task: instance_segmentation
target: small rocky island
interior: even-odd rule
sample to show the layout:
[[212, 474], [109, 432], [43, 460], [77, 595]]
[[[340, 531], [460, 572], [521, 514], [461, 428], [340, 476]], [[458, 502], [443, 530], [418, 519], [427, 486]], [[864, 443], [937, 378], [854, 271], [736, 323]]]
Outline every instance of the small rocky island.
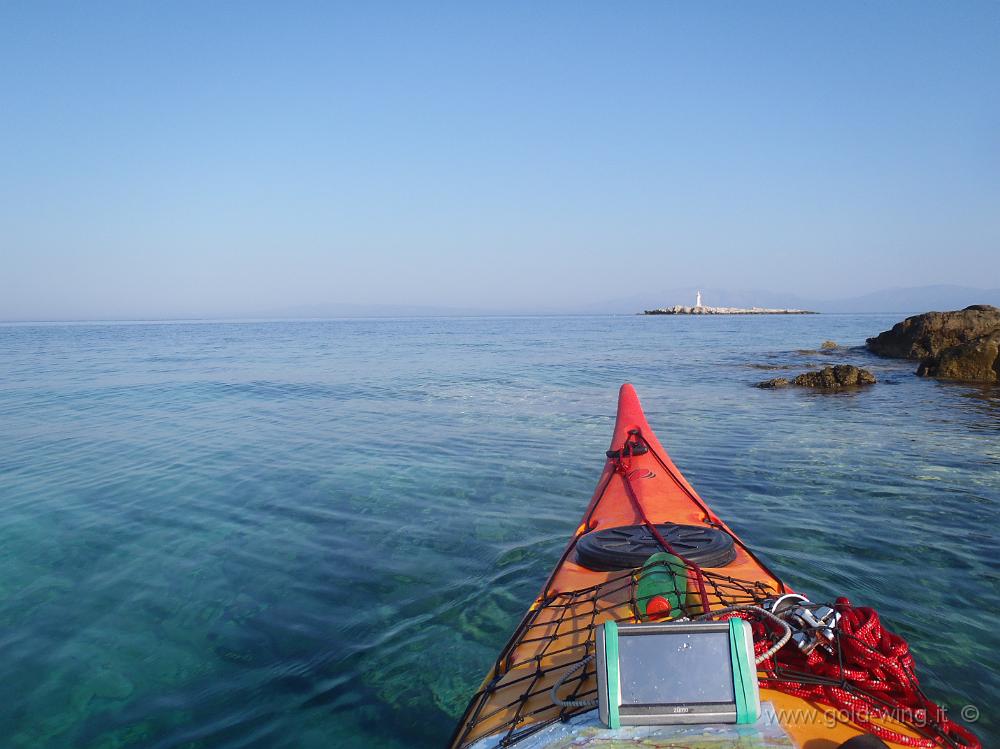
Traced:
[[866, 346], [873, 353], [885, 357], [920, 360], [916, 375], [971, 382], [994, 383], [1000, 382], [1000, 309], [990, 305], [972, 305], [962, 310], [943, 312], [929, 312], [909, 317], [889, 330], [867, 339]]
[[703, 306], [700, 290], [696, 296], [696, 304], [693, 306], [676, 305], [669, 307], [658, 308], [644, 311], [644, 315], [739, 315], [792, 314], [818, 314], [810, 311], [795, 309], [776, 309], [757, 307], [744, 308], [728, 307], [719, 307]]
[[675, 306], [644, 311], [644, 315], [801, 315], [818, 313], [804, 310], [790, 309], [774, 309], [754, 307], [747, 308], [694, 306], [694, 307], [675, 305]]

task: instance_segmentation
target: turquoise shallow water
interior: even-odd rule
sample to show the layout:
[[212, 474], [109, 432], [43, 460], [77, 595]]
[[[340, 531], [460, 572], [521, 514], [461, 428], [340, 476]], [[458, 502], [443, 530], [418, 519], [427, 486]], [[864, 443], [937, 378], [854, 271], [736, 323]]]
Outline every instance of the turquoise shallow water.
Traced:
[[[826, 338], [856, 347], [900, 316], [613, 317], [363, 320], [300, 322], [0, 326], [0, 720], [4, 747], [55, 747], [435, 747], [445, 743], [456, 717], [573, 532], [600, 472], [613, 422], [617, 387], [633, 381], [661, 440], [702, 496], [793, 585], [819, 599], [841, 595], [879, 607], [888, 623], [910, 639], [926, 688], [953, 710], [975, 703], [987, 746], [997, 725], [992, 706], [1000, 702], [996, 531], [1000, 498], [1000, 391], [917, 379], [911, 363], [875, 359], [857, 349], [831, 357], [810, 351]], [[757, 390], [750, 383], [834, 360], [866, 364], [884, 381], [869, 390], [841, 394]]]

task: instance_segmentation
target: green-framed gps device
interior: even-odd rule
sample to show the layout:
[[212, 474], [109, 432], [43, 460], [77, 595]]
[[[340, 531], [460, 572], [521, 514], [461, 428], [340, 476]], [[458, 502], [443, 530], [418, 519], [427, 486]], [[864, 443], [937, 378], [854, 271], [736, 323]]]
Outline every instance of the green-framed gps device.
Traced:
[[750, 625], [744, 620], [735, 618], [724, 622], [696, 622], [649, 624], [618, 624], [610, 620], [597, 628], [596, 654], [599, 718], [604, 725], [614, 729], [625, 725], [662, 725], [678, 723], [754, 723], [760, 716], [759, 690]]

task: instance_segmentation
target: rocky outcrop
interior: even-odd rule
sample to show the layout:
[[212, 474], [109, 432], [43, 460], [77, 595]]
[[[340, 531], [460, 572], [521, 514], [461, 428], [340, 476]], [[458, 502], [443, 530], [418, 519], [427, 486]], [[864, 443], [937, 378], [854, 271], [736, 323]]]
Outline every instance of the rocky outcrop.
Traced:
[[867, 370], [846, 364], [826, 367], [818, 371], [803, 373], [790, 381], [785, 378], [776, 378], [757, 383], [756, 388], [773, 389], [793, 385], [828, 390], [856, 387], [873, 384], [877, 381], [874, 375]]
[[917, 375], [972, 382], [995, 383], [1000, 382], [1000, 328], [998, 330], [965, 343], [945, 349], [936, 356], [929, 357], [922, 361], [917, 371]]
[[962, 310], [949, 312], [930, 312], [908, 318], [891, 329], [866, 340], [869, 351], [883, 356], [921, 360], [917, 375], [975, 382], [1000, 383], [1000, 356], [997, 349], [1000, 344], [1000, 309], [989, 305], [973, 305]]
[[810, 372], [799, 375], [793, 380], [793, 384], [800, 386], [827, 389], [836, 389], [844, 387], [852, 387], [875, 384], [877, 380], [872, 373], [867, 370], [846, 364], [826, 367], [816, 372]]
[[867, 338], [866, 345], [869, 350], [878, 355], [897, 358], [924, 359], [937, 356], [946, 349], [964, 344], [1000, 329], [1000, 309], [989, 305], [973, 305], [962, 310], [947, 312], [930, 312], [910, 317], [872, 338]]

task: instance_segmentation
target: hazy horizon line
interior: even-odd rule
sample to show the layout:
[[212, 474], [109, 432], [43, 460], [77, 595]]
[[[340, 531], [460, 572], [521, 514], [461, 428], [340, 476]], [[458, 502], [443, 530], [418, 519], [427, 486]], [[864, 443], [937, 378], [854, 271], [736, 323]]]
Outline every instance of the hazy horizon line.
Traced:
[[[245, 316], [222, 317], [104, 318], [52, 319], [0, 319], [0, 326], [116, 324], [215, 323], [270, 323], [315, 322], [353, 320], [467, 319], [490, 318], [628, 317], [686, 318], [755, 317], [805, 317], [797, 314], [769, 314], [727, 313], [704, 315], [647, 315], [642, 312], [552, 312], [546, 313], [484, 312], [477, 314], [466, 313], [446, 314], [368, 314], [308, 317], [267, 317]], [[902, 315], [909, 316], [922, 313], [911, 310], [888, 310], [870, 311], [840, 311], [832, 312], [808, 311], [813, 315], [834, 316], [857, 315], [873, 316], [880, 315]], [[925, 312], [946, 310], [923, 310]]]
[[[252, 322], [369, 319], [624, 316], [642, 315], [644, 311], [676, 305], [677, 301], [664, 303], [665, 299], [682, 299], [681, 304], [690, 304], [688, 289], [698, 288], [691, 286], [592, 302], [554, 306], [539, 304], [524, 304], [508, 307], [379, 302], [375, 303], [339, 302], [305, 303], [261, 310], [146, 313], [22, 315], [0, 317], [0, 324], [155, 323], [182, 322]], [[760, 289], [722, 289], [705, 286], [700, 288], [710, 293], [706, 300], [708, 306], [747, 308], [753, 307], [806, 310], [820, 314], [894, 314], [906, 316], [920, 312], [961, 309], [972, 304], [992, 304], [1000, 306], [1000, 289], [946, 284], [935, 284], [913, 287], [891, 287], [850, 297], [818, 299]]]

